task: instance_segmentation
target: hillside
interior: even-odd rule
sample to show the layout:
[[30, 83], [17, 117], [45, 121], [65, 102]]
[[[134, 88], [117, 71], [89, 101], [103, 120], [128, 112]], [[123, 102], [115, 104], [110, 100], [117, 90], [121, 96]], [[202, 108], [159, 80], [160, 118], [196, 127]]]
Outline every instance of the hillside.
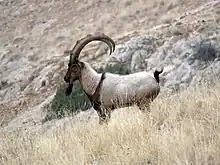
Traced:
[[161, 97], [156, 100], [152, 106], [152, 112], [149, 116], [145, 116], [136, 108], [126, 108], [118, 110], [112, 114], [112, 119], [108, 126], [99, 126], [97, 116], [93, 113], [88, 119], [83, 115], [73, 118], [67, 118], [59, 122], [54, 122], [49, 125], [45, 124], [44, 132], [41, 132], [41, 127], [37, 129], [38, 134], [32, 134], [28, 131], [21, 131], [11, 133], [7, 131], [1, 131], [0, 138], [0, 163], [13, 165], [22, 164], [30, 164], [35, 165], [42, 164], [49, 164], [58, 165], [62, 164], [95, 165], [113, 165], [117, 164], [136, 165], [143, 165], [152, 164], [150, 165], [190, 164], [194, 165], [209, 164], [215, 165], [219, 164], [220, 143], [220, 125], [219, 121], [220, 95], [220, 87], [216, 86], [211, 88], [204, 86], [196, 89], [194, 88], [170, 97]]
[[[63, 81], [63, 77], [66, 68], [68, 57], [63, 55], [64, 50], [71, 48], [75, 41], [89, 33], [103, 32], [110, 36], [115, 40], [116, 44], [129, 40], [130, 37], [143, 35], [150, 29], [162, 24], [175, 24], [175, 20], [184, 15], [191, 14], [185, 18], [183, 27], [194, 26], [200, 26], [200, 20], [206, 17], [207, 21], [214, 21], [219, 19], [215, 17], [218, 13], [218, 7], [210, 8], [206, 6], [208, 1], [191, 1], [173, 0], [168, 3], [158, 0], [153, 2], [149, 0], [141, 1], [132, 1], [126, 0], [118, 2], [114, 1], [67, 1], [42, 1], [33, 0], [27, 1], [23, 0], [15, 1], [12, 0], [8, 1], [4, 0], [0, 2], [1, 16], [1, 34], [0, 42], [1, 58], [0, 77], [1, 81], [0, 92], [0, 108], [1, 116], [4, 114], [9, 121], [11, 116], [17, 116], [20, 112], [36, 105], [56, 91], [56, 85]], [[84, 52], [84, 58], [82, 54], [82, 59], [94, 61], [97, 62], [106, 58], [106, 56], [100, 56], [97, 51], [98, 45], [92, 44], [87, 46], [88, 53]], [[161, 31], [163, 35], [168, 34], [163, 32], [164, 25], [155, 30], [151, 33], [156, 35]], [[41, 87], [42, 81], [46, 82], [46, 86]], [[215, 4], [219, 1], [212, 1], [211, 3]], [[161, 36], [161, 39], [165, 38], [169, 36]], [[94, 52], [98, 59], [93, 56]], [[191, 9], [194, 13], [190, 14]], [[205, 9], [199, 9], [205, 6]]]
[[[139, 1], [125, 0], [120, 1], [112, 0], [75, 1], [65, 0], [42, 1], [36, 0], [0, 0], [0, 33], [0, 140], [0, 164], [111, 164], [219, 164], [219, 158], [219, 99], [219, 87], [218, 83], [220, 74], [220, 0], [172, 0], [168, 2], [161, 0], [143, 0]], [[67, 117], [59, 120], [55, 119], [41, 124], [47, 114], [46, 109], [63, 80], [69, 57], [62, 53], [73, 46], [77, 40], [90, 33], [103, 32], [112, 38], [116, 43], [116, 49], [112, 56], [107, 55], [108, 50], [103, 43], [94, 42], [85, 47], [81, 54], [80, 59], [96, 65], [101, 65], [111, 62], [118, 62], [129, 67], [134, 72], [144, 69], [151, 72], [156, 68], [163, 66], [165, 71], [161, 76], [161, 84], [162, 92], [152, 105], [152, 111], [148, 116], [144, 116], [134, 107], [116, 110], [112, 115], [112, 121], [106, 128], [98, 125], [97, 114], [92, 110], [81, 113], [74, 117]], [[209, 84], [217, 81], [217, 85]]]

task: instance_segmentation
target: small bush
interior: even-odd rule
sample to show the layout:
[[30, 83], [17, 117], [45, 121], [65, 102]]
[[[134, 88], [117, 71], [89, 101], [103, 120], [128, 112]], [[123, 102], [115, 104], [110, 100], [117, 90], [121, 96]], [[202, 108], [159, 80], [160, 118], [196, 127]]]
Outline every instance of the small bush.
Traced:
[[208, 62], [210, 61], [214, 61], [217, 57], [217, 50], [215, 46], [215, 45], [212, 44], [211, 41], [207, 40], [201, 40], [200, 42], [196, 43], [195, 47], [195, 51], [196, 53], [194, 54], [194, 58], [199, 60], [202, 61]]
[[59, 87], [53, 100], [52, 99], [51, 109], [55, 114], [57, 119], [67, 115], [78, 112], [80, 110], [85, 110], [92, 106], [89, 100], [83, 92], [82, 88], [77, 84], [73, 86], [73, 88], [72, 92], [69, 97], [65, 95], [65, 92], [68, 85], [66, 84], [61, 84], [61, 86]]
[[[55, 115], [56, 118], [61, 118], [64, 116], [72, 114], [77, 113], [81, 110], [81, 111], [85, 111], [86, 110], [92, 106], [88, 98], [82, 89], [78, 82], [76, 82], [73, 87], [72, 93], [68, 96], [65, 95], [65, 91], [67, 87], [68, 84], [62, 83], [60, 87], [58, 89], [54, 98], [51, 103], [51, 109], [50, 107], [53, 116]], [[109, 64], [104, 67], [94, 68], [96, 71], [100, 73], [105, 71], [106, 72], [115, 73], [123, 75], [131, 73], [131, 70], [125, 67], [118, 64]]]

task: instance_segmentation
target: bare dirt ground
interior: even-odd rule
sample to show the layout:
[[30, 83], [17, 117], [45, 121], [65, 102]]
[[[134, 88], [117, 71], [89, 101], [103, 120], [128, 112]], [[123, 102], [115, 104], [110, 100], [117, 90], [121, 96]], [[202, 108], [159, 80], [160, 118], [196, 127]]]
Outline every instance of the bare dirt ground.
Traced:
[[[184, 19], [187, 24], [192, 24], [192, 30], [198, 23], [196, 20], [206, 19], [212, 21], [217, 19], [215, 17], [218, 13], [216, 8], [210, 10], [207, 4], [208, 0], [173, 0], [168, 2], [161, 0], [140, 0], [136, 1], [128, 0], [117, 1], [109, 0], [78, 1], [62, 0], [45, 1], [33, 0], [0, 0], [0, 30], [1, 34], [0, 41], [0, 105], [1, 120], [9, 119], [15, 116], [31, 107], [40, 103], [48, 96], [55, 92], [57, 85], [62, 81], [66, 68], [68, 57], [63, 55], [63, 51], [72, 47], [75, 42], [89, 33], [104, 32], [115, 40], [116, 44], [128, 39], [132, 36], [143, 35], [149, 29], [159, 25], [166, 25], [166, 29], [170, 24], [174, 24], [179, 18]], [[102, 61], [106, 59], [101, 56], [94, 60], [95, 56], [90, 54], [96, 51], [97, 46], [94, 43], [89, 45], [82, 55], [84, 60], [89, 60], [93, 62]], [[155, 35], [159, 32], [163, 33], [163, 26], [158, 29], [154, 29]], [[210, 1], [214, 3], [219, 1]], [[189, 11], [195, 11], [190, 14]], [[90, 53], [86, 53], [89, 49]]]
[[[89, 33], [104, 32], [116, 41], [117, 45], [135, 36], [150, 34], [164, 40], [181, 33], [181, 37], [194, 36], [194, 34], [208, 32], [210, 37], [214, 36], [215, 31], [206, 31], [206, 27], [211, 28], [214, 23], [220, 24], [220, 0], [172, 0], [168, 1], [162, 0], [141, 0], [135, 1], [124, 0], [120, 1], [112, 0], [75, 1], [65, 0], [42, 1], [38, 0], [0, 0], [0, 125], [6, 125], [14, 117], [14, 122], [8, 124], [6, 130], [0, 127], [0, 164], [110, 164], [161, 164], [165, 165], [176, 164], [219, 164], [220, 134], [219, 127], [220, 89], [219, 85], [209, 88], [205, 86], [198, 89], [189, 89], [182, 93], [175, 94], [170, 97], [160, 97], [151, 105], [154, 110], [150, 116], [145, 117], [136, 109], [120, 109], [113, 114], [112, 120], [108, 127], [101, 127], [91, 114], [91, 120], [85, 122], [77, 117], [73, 120], [70, 118], [57, 121], [50, 121], [43, 125], [31, 125], [30, 130], [37, 133], [15, 131], [10, 134], [12, 127], [30, 122], [26, 120], [20, 120], [18, 116], [29, 119], [31, 115], [36, 118], [40, 115], [38, 110], [32, 111], [33, 107], [49, 100], [59, 84], [63, 81], [63, 76], [67, 68], [68, 56], [63, 55], [63, 51], [72, 47], [76, 41]], [[107, 55], [100, 55], [100, 44], [90, 43], [82, 53], [81, 59], [95, 63], [105, 62]], [[44, 132], [39, 132], [41, 128]]]

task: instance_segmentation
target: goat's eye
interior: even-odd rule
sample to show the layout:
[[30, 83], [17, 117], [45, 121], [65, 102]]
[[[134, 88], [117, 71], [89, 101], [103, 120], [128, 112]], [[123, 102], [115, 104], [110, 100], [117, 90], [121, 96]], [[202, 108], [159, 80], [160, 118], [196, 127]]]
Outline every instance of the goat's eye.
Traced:
[[78, 69], [78, 66], [76, 65], [72, 65], [72, 69], [75, 73]]

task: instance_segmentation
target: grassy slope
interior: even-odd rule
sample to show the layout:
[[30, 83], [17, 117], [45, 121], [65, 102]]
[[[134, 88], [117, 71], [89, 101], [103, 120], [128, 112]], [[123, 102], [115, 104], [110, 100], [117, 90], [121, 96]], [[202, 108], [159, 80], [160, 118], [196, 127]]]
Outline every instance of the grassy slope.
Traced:
[[[219, 109], [220, 87], [209, 89], [204, 87], [196, 89], [189, 90], [171, 97], [161, 97], [156, 99], [152, 107], [152, 115], [144, 117], [136, 108], [124, 109], [113, 113], [112, 120], [108, 127], [99, 126], [97, 121], [92, 120], [87, 123], [80, 122], [70, 123], [65, 128], [61, 128], [54, 134], [50, 136], [42, 135], [34, 136], [27, 133], [18, 132], [17, 134], [0, 131], [0, 164], [29, 164], [33, 165], [46, 164], [75, 164], [79, 165], [84, 164], [133, 164], [137, 165], [142, 164], [197, 164], [218, 164], [220, 157], [220, 141], [219, 116], [218, 111]], [[124, 18], [127, 22], [120, 23], [121, 18], [117, 20], [112, 24], [108, 24], [108, 28], [101, 23], [103, 19], [105, 23], [109, 21], [108, 17], [105, 15], [99, 20], [91, 25], [91, 30], [88, 26], [83, 30], [79, 28], [81, 33], [77, 33], [78, 29], [70, 34], [78, 34], [75, 38], [93, 30], [95, 31], [100, 29], [109, 34], [122, 33], [124, 36], [124, 31], [131, 31], [142, 28], [144, 30], [157, 24], [169, 22], [176, 17], [176, 14], [164, 15], [171, 6], [167, 3], [159, 3], [156, 8], [152, 5], [144, 5], [140, 2], [134, 11], [135, 4], [131, 4], [133, 11], [130, 13], [130, 6], [127, 10], [130, 15]], [[121, 12], [121, 6], [118, 6], [116, 14], [120, 13], [122, 19], [124, 14]], [[85, 9], [85, 15], [93, 16], [90, 10]], [[148, 13], [148, 7], [156, 10]], [[175, 9], [181, 7], [176, 1]], [[74, 13], [69, 13], [71, 20]], [[85, 22], [89, 21], [90, 17], [86, 17]], [[162, 8], [159, 6], [164, 6], [162, 12], [158, 12]], [[141, 5], [144, 9], [138, 12]], [[81, 9], [83, 12], [85, 5], [82, 5]], [[84, 17], [84, 13], [78, 17], [80, 18]], [[139, 19], [142, 15], [143, 17], [139, 24]], [[136, 13], [136, 17], [129, 18]], [[187, 4], [192, 1], [183, 1]], [[131, 24], [135, 19], [137, 22]], [[115, 7], [110, 6], [110, 10]], [[105, 6], [102, 11], [106, 11]], [[82, 20], [80, 24], [85, 24]], [[50, 32], [48, 36], [53, 36]], [[7, 34], [3, 36], [11, 36]], [[55, 11], [53, 14], [59, 12]], [[116, 20], [114, 18], [109, 20]], [[122, 25], [119, 27], [115, 25]], [[41, 42], [37, 40], [36, 43]], [[189, 18], [194, 19], [194, 17]]]
[[87, 123], [77, 121], [68, 125], [64, 128], [60, 128], [57, 132], [50, 136], [40, 135], [36, 136], [28, 135], [22, 135], [20, 131], [18, 135], [6, 133], [0, 133], [0, 160], [7, 160], [4, 164], [33, 164], [51, 164], [55, 165], [66, 164], [75, 164], [79, 165], [86, 164], [103, 164], [107, 165], [118, 164], [130, 164], [134, 165], [145, 164], [161, 164], [165, 165], [178, 164], [195, 164], [199, 165], [203, 164], [217, 164], [220, 160], [220, 127], [219, 122], [220, 94], [220, 86], [216, 87], [208, 88], [204, 86], [196, 89], [189, 89], [173, 96], [165, 97], [160, 96], [152, 105], [152, 112], [149, 116], [145, 116], [135, 108], [127, 108], [115, 111], [113, 114], [112, 119], [108, 127], [98, 125], [98, 121], [91, 120]]

